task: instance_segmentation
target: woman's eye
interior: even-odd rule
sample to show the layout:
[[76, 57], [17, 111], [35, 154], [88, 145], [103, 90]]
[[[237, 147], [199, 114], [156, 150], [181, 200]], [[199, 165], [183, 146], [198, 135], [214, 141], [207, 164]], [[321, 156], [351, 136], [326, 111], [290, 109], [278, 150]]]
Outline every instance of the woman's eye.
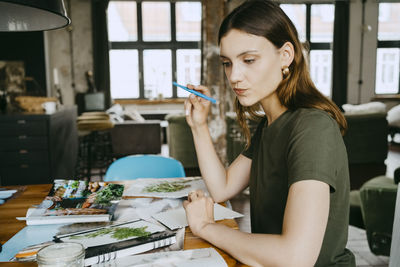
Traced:
[[256, 60], [252, 58], [250, 59], [244, 59], [244, 61], [246, 64], [250, 64], [254, 62]]
[[222, 62], [223, 67], [228, 67], [232, 64], [231, 63], [227, 61], [223, 61], [225, 62]]

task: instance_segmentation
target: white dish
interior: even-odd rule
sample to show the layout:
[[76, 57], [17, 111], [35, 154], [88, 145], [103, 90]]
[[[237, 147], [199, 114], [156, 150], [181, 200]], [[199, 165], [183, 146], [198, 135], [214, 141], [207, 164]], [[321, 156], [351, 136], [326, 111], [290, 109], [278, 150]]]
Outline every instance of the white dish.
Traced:
[[16, 192], [18, 191], [16, 190], [3, 190], [5, 191], [0, 191], [0, 199], [5, 199], [10, 197]]

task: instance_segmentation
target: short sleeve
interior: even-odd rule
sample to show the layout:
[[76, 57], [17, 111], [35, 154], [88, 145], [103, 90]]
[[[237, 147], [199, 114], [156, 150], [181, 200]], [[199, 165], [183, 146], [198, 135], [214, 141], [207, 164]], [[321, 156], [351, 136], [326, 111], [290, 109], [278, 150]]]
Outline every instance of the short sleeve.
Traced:
[[248, 148], [243, 150], [241, 154], [250, 159], [253, 159], [254, 152], [254, 148], [259, 145], [259, 142], [262, 131], [262, 129], [264, 126], [266, 122], [266, 120], [264, 117], [259, 123], [256, 129], [256, 130], [252, 136], [251, 140], [250, 145]]
[[289, 140], [287, 159], [288, 175], [288, 187], [299, 180], [317, 180], [322, 181], [330, 185], [332, 191], [336, 191], [336, 178], [338, 171], [336, 161], [341, 160], [336, 157], [341, 156], [340, 149], [345, 149], [343, 142], [337, 123], [327, 114], [321, 111], [316, 111], [305, 115], [297, 121], [294, 127]]

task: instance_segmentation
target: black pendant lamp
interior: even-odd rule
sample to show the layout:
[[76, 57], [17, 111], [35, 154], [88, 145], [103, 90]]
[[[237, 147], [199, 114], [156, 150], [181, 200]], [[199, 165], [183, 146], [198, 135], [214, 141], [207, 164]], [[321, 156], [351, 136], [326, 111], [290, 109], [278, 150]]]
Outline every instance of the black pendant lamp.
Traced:
[[67, 15], [63, 1], [64, 0], [0, 0], [0, 32], [11, 32], [39, 31], [55, 29], [65, 27], [71, 22]]

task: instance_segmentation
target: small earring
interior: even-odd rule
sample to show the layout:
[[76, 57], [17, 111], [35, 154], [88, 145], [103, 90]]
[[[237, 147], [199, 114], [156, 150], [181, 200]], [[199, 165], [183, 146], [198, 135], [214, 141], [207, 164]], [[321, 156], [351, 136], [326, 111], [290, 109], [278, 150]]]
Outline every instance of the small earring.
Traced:
[[284, 77], [288, 76], [290, 72], [289, 67], [288, 66], [284, 66], [282, 70], [282, 73]]

